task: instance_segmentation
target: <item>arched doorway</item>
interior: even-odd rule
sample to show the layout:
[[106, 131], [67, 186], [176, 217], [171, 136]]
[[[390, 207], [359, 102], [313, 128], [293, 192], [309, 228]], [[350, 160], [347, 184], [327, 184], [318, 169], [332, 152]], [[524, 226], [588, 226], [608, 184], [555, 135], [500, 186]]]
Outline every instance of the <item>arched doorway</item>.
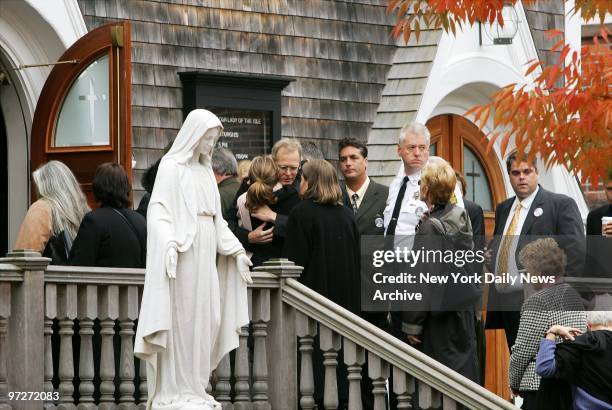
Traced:
[[494, 206], [506, 198], [503, 175], [494, 151], [487, 152], [484, 134], [470, 121], [458, 115], [445, 114], [434, 117], [427, 121], [427, 126], [431, 133], [431, 144], [430, 153], [441, 157], [449, 161], [454, 169], [462, 173], [467, 181], [468, 188], [465, 197], [477, 203], [484, 209], [487, 236], [492, 236], [494, 228]]
[[[487, 142], [483, 133], [470, 121], [458, 115], [445, 114], [436, 116], [427, 121], [427, 126], [431, 133], [430, 155], [437, 155], [449, 161], [455, 170], [463, 173], [467, 183], [466, 198], [478, 203], [483, 209], [485, 218], [485, 230], [488, 238], [492, 237], [494, 229], [495, 205], [506, 199], [506, 193], [502, 168], [494, 151], [486, 152]], [[510, 394], [507, 371], [509, 364], [509, 355], [503, 330], [487, 330], [485, 335], [486, 339], [485, 387], [491, 391], [505, 398], [509, 398]]]

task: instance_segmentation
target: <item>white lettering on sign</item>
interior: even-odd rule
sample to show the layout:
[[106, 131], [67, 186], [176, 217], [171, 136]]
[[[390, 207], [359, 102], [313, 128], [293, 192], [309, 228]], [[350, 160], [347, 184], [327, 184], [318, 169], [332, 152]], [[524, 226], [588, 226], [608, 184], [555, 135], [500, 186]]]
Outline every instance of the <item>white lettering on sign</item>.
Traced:
[[238, 160], [242, 160], [247, 159], [249, 158], [248, 154], [242, 153], [237, 153], [239, 154], [235, 154], [236, 159]]
[[225, 124], [242, 124], [257, 125], [261, 125], [262, 123], [262, 119], [260, 118], [244, 117], [234, 117], [220, 116], [219, 118], [222, 123]]
[[223, 131], [221, 136], [227, 138], [239, 138], [239, 133], [235, 131]]

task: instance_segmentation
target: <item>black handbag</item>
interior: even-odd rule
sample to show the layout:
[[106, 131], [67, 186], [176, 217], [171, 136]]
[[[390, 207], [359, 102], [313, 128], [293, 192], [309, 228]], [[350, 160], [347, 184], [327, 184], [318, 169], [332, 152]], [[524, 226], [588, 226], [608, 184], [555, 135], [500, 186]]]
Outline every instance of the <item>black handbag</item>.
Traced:
[[71, 249], [72, 243], [66, 231], [62, 231], [57, 234], [52, 236], [48, 241], [46, 246], [41, 256], [51, 258], [50, 265], [68, 265], [69, 254]]

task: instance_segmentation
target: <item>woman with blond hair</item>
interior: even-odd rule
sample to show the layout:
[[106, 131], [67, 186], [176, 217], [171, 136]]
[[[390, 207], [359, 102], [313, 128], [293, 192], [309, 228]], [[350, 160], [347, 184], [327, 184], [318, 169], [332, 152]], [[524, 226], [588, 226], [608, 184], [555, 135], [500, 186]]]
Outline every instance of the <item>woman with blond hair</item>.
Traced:
[[72, 243], [77, 233], [83, 217], [90, 209], [78, 182], [69, 168], [60, 161], [50, 161], [33, 172], [32, 176], [39, 199], [31, 205], [21, 226], [15, 245], [15, 249], [30, 249], [52, 259], [51, 264], [66, 264]]
[[[288, 214], [299, 201], [299, 197], [292, 191], [283, 190], [281, 185], [278, 181], [278, 169], [273, 159], [268, 156], [258, 156], [253, 159], [248, 174], [249, 187], [247, 191], [239, 196], [237, 201], [239, 224], [250, 232], [263, 224], [263, 230], [268, 230], [274, 227], [273, 223], [263, 221], [252, 215], [253, 211], [267, 205], [274, 213]], [[252, 253], [251, 260], [253, 267], [260, 266], [268, 259], [281, 257], [284, 244], [284, 237], [273, 235], [271, 242], [252, 244], [248, 250]]]
[[[478, 361], [476, 353], [475, 306], [480, 297], [480, 290], [475, 287], [469, 287], [436, 285], [422, 288], [424, 304], [421, 311], [406, 311], [402, 313], [403, 318], [402, 329], [409, 343], [422, 349], [424, 353], [475, 382], [479, 381]], [[420, 196], [429, 208], [417, 226], [413, 249], [452, 251], [456, 254], [473, 249], [472, 228], [467, 212], [461, 207], [454, 205], [451, 201], [457, 182], [454, 170], [446, 161], [440, 158], [425, 165], [422, 172], [420, 186]], [[428, 272], [435, 275], [447, 275], [458, 272], [458, 266], [441, 260], [431, 260], [416, 265], [415, 272]]]

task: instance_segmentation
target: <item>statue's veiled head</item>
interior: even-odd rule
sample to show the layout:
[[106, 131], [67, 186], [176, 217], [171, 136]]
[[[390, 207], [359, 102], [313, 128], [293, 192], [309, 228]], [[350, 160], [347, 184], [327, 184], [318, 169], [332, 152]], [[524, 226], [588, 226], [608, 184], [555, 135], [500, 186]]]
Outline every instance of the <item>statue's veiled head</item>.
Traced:
[[165, 157], [174, 159], [177, 163], [186, 163], [194, 159], [210, 159], [212, 151], [223, 128], [222, 124], [216, 115], [209, 111], [202, 109], [197, 109], [190, 112], [183, 124], [171, 148]]

